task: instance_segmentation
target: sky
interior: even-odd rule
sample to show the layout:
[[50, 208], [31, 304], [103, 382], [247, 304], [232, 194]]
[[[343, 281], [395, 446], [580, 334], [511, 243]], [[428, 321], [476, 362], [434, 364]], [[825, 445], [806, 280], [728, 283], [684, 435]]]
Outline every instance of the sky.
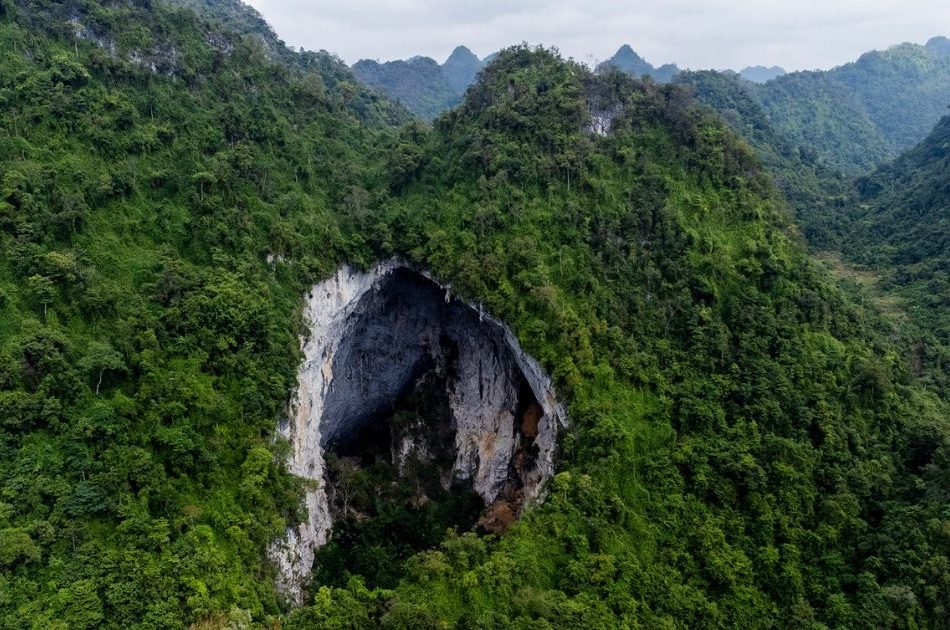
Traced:
[[509, 45], [523, 42], [557, 47], [563, 55], [588, 64], [609, 58], [625, 42], [655, 66], [672, 61], [685, 68], [740, 68], [750, 65], [779, 65], [789, 70], [828, 68], [854, 60], [863, 52], [907, 41], [923, 43], [933, 35], [950, 35], [950, 0], [523, 0], [511, 2], [488, 0], [244, 0], [259, 11], [289, 46], [334, 52], [350, 64], [364, 58], [382, 61], [425, 55], [442, 62], [459, 43], [465, 45], [481, 57]]

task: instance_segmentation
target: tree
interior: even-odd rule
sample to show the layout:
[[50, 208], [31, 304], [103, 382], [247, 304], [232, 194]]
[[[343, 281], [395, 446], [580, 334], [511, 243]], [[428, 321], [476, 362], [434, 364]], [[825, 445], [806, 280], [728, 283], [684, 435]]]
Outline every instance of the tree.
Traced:
[[39, 555], [39, 551], [26, 530], [19, 528], [6, 528], [0, 530], [0, 567], [7, 567], [12, 566], [17, 562], [24, 559], [36, 559]]
[[12, 20], [15, 15], [16, 11], [14, 0], [0, 0], [0, 20]]
[[53, 281], [48, 277], [36, 274], [27, 278], [27, 286], [35, 301], [43, 305], [43, 309], [44, 319], [47, 315], [48, 305], [53, 302], [56, 296], [56, 287]]
[[79, 367], [93, 376], [98, 376], [95, 388], [95, 393], [98, 397], [105, 372], [109, 370], [114, 371], [125, 371], [125, 365], [123, 358], [108, 342], [94, 342], [89, 345], [86, 355], [79, 362]]

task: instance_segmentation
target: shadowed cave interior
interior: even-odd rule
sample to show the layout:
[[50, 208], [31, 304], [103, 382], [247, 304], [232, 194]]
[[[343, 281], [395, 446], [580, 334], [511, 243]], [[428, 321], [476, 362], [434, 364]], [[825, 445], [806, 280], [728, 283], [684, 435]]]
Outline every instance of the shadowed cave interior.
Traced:
[[401, 573], [403, 561], [417, 551], [437, 546], [449, 528], [501, 533], [518, 517], [524, 505], [526, 485], [537, 485], [543, 477], [537, 466], [539, 424], [544, 412], [505, 335], [503, 327], [465, 303], [448, 296], [444, 288], [409, 268], [396, 268], [365, 293], [347, 319], [331, 365], [333, 377], [326, 395], [320, 427], [326, 465], [325, 478], [333, 529], [328, 543], [317, 552], [313, 570], [318, 584], [344, 586], [352, 573], [362, 576], [369, 586], [393, 586]]

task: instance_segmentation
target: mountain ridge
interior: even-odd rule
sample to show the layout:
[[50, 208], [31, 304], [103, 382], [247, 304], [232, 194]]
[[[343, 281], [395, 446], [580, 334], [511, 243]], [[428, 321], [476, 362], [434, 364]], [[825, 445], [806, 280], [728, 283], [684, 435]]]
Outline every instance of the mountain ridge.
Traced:
[[442, 65], [429, 57], [417, 56], [407, 61], [397, 60], [380, 63], [374, 60], [362, 59], [349, 68], [360, 81], [380, 90], [405, 106], [422, 119], [431, 120], [442, 112], [456, 105], [465, 91], [484, 66], [484, 62], [480, 60], [465, 46], [457, 46]]
[[782, 67], [775, 65], [768, 67], [760, 65], [748, 66], [738, 71], [738, 74], [747, 80], [757, 83], [765, 83], [780, 76], [787, 74], [787, 71]]
[[623, 44], [612, 57], [598, 65], [598, 69], [605, 69], [609, 67], [614, 67], [635, 76], [647, 75], [660, 82], [665, 83], [671, 81], [676, 74], [680, 71], [676, 64], [668, 63], [659, 67], [655, 67], [637, 54], [629, 44]]

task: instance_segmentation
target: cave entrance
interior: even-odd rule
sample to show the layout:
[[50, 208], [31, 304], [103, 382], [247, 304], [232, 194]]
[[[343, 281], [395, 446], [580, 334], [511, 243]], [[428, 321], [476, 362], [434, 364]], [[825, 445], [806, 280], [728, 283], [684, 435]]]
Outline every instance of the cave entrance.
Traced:
[[449, 401], [447, 377], [433, 366], [420, 374], [409, 389], [388, 410], [369, 420], [352, 435], [327, 447], [325, 477], [333, 531], [328, 542], [315, 556], [315, 575], [318, 584], [344, 587], [351, 574], [361, 575], [368, 587], [396, 587], [405, 560], [416, 552], [437, 546], [449, 528], [465, 531], [475, 528], [486, 505], [469, 480], [453, 477], [455, 433]]
[[365, 294], [350, 317], [332, 363], [333, 380], [328, 392], [323, 417], [327, 499], [334, 526], [327, 545], [316, 555], [316, 571], [321, 584], [333, 583], [349, 573], [361, 573], [369, 585], [393, 587], [403, 560], [414, 552], [439, 544], [447, 528], [501, 532], [513, 522], [523, 503], [523, 487], [536, 468], [538, 422], [543, 414], [531, 388], [493, 322], [486, 322], [474, 309], [449, 297], [436, 283], [408, 269], [398, 269], [374, 291]]
[[288, 423], [281, 429], [293, 445], [290, 470], [317, 483], [307, 494], [308, 520], [290, 531], [277, 559], [281, 563], [282, 589], [297, 593], [313, 569], [322, 584], [339, 584], [350, 573], [360, 573], [370, 585], [392, 586], [406, 556], [440, 543], [447, 528], [502, 533], [520, 514], [527, 502], [538, 497], [543, 482], [552, 474], [557, 432], [565, 418], [544, 372], [521, 349], [512, 333], [501, 323], [468, 304], [449, 295], [447, 289], [420, 272], [390, 261], [365, 274], [344, 267], [332, 278], [315, 286], [309, 295], [305, 314], [312, 327], [304, 345], [305, 361], [298, 376], [298, 392]]

